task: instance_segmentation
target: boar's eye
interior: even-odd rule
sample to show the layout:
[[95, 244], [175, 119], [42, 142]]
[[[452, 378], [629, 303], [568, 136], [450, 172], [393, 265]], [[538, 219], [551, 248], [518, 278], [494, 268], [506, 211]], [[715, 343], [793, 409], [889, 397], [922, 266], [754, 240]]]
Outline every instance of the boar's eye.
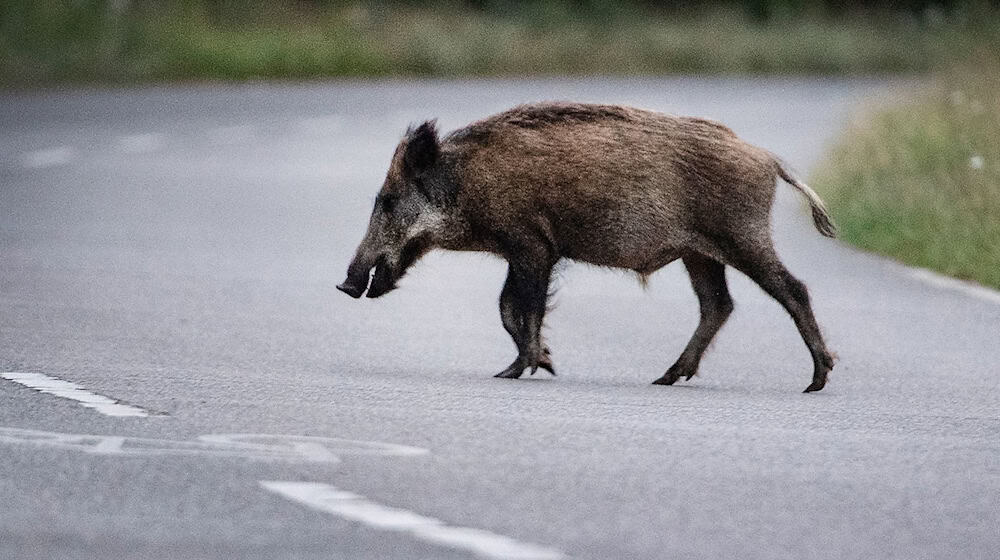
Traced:
[[383, 212], [387, 213], [391, 213], [394, 209], [397, 201], [397, 197], [392, 195], [388, 195], [380, 197], [379, 204], [381, 205]]

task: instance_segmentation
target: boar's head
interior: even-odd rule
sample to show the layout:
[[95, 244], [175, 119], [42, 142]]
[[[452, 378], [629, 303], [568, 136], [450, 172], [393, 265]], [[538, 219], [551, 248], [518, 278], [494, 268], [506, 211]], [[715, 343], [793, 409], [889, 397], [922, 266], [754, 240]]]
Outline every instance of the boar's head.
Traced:
[[358, 247], [348, 270], [346, 280], [336, 288], [358, 299], [367, 289], [367, 297], [376, 298], [392, 290], [408, 268], [435, 245], [447, 226], [448, 206], [454, 204], [454, 184], [445, 168], [434, 121], [427, 121], [417, 127], [410, 127], [396, 149], [388, 173], [377, 197], [365, 236]]

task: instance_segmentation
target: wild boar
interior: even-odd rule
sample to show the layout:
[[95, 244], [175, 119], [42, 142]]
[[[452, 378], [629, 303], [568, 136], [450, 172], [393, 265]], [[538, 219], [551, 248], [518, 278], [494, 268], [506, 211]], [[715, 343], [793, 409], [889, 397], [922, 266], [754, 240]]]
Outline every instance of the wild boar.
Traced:
[[707, 119], [669, 115], [625, 106], [567, 103], [544, 103], [519, 106], [439, 137], [434, 120], [410, 127], [396, 149], [363, 238], [339, 289], [355, 298], [384, 296], [416, 260], [433, 248], [490, 252], [508, 261], [508, 273], [498, 301], [502, 323], [517, 347], [518, 357], [495, 377], [518, 378], [526, 369], [556, 372], [541, 333], [553, 267], [561, 258], [634, 271], [642, 279], [679, 258], [685, 265], [700, 304], [700, 323], [679, 358], [654, 384], [667, 385], [696, 374], [702, 355], [733, 309], [725, 277], [726, 265], [748, 276], [788, 310], [812, 356], [814, 369], [808, 392], [822, 390], [834, 363], [815, 320], [806, 287], [785, 268], [774, 249], [770, 231], [770, 212], [779, 176], [807, 198], [817, 230], [830, 238], [836, 231], [817, 193], [791, 176], [773, 154], [739, 139], [728, 127]]

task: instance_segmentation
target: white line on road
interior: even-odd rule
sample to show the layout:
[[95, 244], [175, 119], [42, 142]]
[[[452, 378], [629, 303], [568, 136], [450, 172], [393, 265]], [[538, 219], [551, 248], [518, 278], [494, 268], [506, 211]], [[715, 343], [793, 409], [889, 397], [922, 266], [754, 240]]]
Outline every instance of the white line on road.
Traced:
[[21, 162], [24, 167], [35, 169], [59, 166], [67, 164], [74, 160], [76, 156], [76, 152], [72, 147], [64, 146], [59, 146], [55, 147], [27, 152], [21, 156]]
[[920, 268], [914, 268], [909, 271], [911, 276], [925, 283], [941, 288], [959, 292], [969, 296], [996, 304], [1000, 304], [1000, 292], [972, 283], [941, 275], [929, 270]]
[[114, 399], [93, 393], [76, 384], [53, 377], [38, 373], [12, 372], [0, 372], [0, 378], [6, 379], [43, 393], [78, 402], [81, 406], [93, 409], [102, 414], [115, 417], [147, 417], [150, 413], [145, 410], [134, 406], [123, 404]]
[[144, 134], [128, 135], [118, 137], [118, 145], [123, 152], [134, 154], [151, 153], [161, 149], [165, 144], [165, 138], [162, 134], [156, 133], [142, 133]]
[[404, 457], [428, 454], [426, 449], [384, 442], [325, 437], [271, 434], [208, 434], [189, 441], [92, 434], [78, 434], [0, 427], [0, 444], [22, 445], [63, 449], [99, 455], [136, 457], [156, 456], [234, 457], [255, 460], [278, 460], [302, 462], [339, 463], [342, 455], [359, 456]]
[[406, 510], [382, 505], [369, 501], [362, 496], [322, 483], [283, 481], [259, 481], [262, 487], [313, 509], [365, 524], [379, 529], [406, 532], [417, 538], [437, 545], [469, 551], [485, 558], [513, 560], [555, 560], [565, 558], [563, 552], [538, 545], [522, 542], [484, 530], [447, 525], [443, 521]]

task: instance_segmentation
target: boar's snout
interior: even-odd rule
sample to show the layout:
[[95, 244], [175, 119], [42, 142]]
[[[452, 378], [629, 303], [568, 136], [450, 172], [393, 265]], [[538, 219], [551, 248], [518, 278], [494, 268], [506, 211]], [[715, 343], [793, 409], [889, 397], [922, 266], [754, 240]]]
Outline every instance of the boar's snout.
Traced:
[[373, 266], [364, 262], [359, 259], [355, 259], [350, 265], [348, 269], [347, 276], [343, 283], [336, 285], [337, 289], [349, 295], [354, 298], [360, 298], [368, 287], [370, 278], [370, 272]]
[[336, 286], [337, 289], [347, 294], [356, 299], [361, 297], [367, 287], [365, 284], [358, 284], [352, 283], [349, 279]]
[[398, 278], [394, 268], [384, 256], [380, 256], [373, 265], [355, 262], [350, 265], [347, 276], [344, 282], [337, 286], [337, 289], [355, 298], [359, 298], [367, 291], [367, 298], [377, 298], [395, 289]]

